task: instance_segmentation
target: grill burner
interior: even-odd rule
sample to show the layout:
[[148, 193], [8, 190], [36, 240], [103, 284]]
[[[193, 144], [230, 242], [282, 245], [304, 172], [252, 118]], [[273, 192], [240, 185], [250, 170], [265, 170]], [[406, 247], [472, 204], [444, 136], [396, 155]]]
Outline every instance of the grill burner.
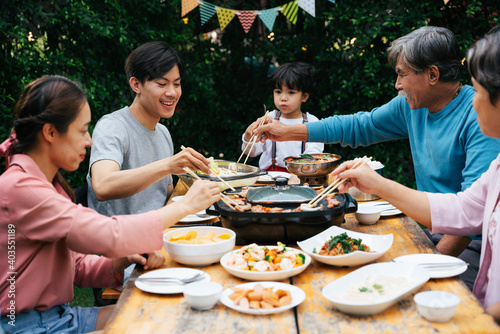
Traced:
[[310, 185], [328, 185], [328, 174], [324, 175], [318, 175], [302, 176], [298, 176], [299, 180], [300, 180], [300, 184], [304, 184], [306, 183]]

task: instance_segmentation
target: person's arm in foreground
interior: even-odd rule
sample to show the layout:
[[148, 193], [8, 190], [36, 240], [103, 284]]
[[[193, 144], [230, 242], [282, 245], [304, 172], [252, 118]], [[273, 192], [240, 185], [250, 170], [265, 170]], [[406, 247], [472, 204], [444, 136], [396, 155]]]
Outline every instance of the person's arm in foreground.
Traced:
[[253, 130], [253, 134], [258, 135], [257, 140], [261, 142], [265, 142], [267, 140], [280, 141], [308, 141], [308, 132], [306, 124], [290, 125], [286, 125], [277, 120], [270, 117], [266, 117], [263, 125], [259, 127], [258, 125], [260, 122], [260, 117], [255, 123], [255, 127]]
[[203, 155], [190, 148], [188, 148], [171, 157], [156, 161], [136, 169], [120, 170], [118, 163], [112, 160], [100, 160], [95, 162], [91, 168], [92, 186], [98, 200], [103, 201], [127, 197], [135, 194], [143, 190], [159, 180], [171, 174], [184, 174], [183, 168], [188, 167], [193, 170], [199, 170], [210, 175], [209, 162]]
[[374, 171], [369, 166], [365, 165], [355, 169], [350, 169], [357, 161], [348, 161], [341, 164], [331, 175], [338, 175], [342, 178], [347, 178], [350, 180], [339, 186], [339, 192], [346, 192], [350, 187], [354, 186], [366, 193], [375, 194], [397, 207], [403, 212], [425, 226], [432, 228], [430, 206], [427, 195], [423, 192], [408, 188], [394, 181], [384, 178]]

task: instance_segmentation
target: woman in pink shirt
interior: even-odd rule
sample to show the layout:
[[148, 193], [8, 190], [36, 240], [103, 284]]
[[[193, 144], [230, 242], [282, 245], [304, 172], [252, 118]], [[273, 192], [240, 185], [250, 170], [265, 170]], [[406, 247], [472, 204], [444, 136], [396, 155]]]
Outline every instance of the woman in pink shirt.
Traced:
[[[13, 131], [10, 138], [0, 145], [0, 155], [5, 156], [7, 169], [0, 177], [0, 259], [0, 309], [2, 326], [8, 332], [82, 333], [102, 329], [114, 307], [94, 308], [69, 307], [68, 303], [73, 299], [73, 285], [84, 287], [120, 287], [123, 281], [123, 269], [132, 263], [142, 263], [146, 269], [161, 266], [165, 260], [157, 250], [162, 248], [163, 230], [187, 215], [205, 209], [220, 198], [220, 192], [216, 182], [196, 181], [182, 200], [144, 214], [108, 217], [73, 202], [74, 194], [62, 177], [59, 170], [73, 171], [77, 169], [91, 143], [88, 127], [91, 120], [91, 111], [84, 92], [71, 80], [57, 76], [46, 76], [34, 81], [25, 88], [17, 104]], [[147, 259], [140, 254], [149, 254]]]
[[[500, 323], [500, 153], [484, 174], [466, 191], [456, 194], [444, 194], [426, 193], [407, 188], [395, 182], [382, 177], [364, 165], [360, 169], [348, 170], [354, 165], [353, 161], [343, 163], [333, 174], [345, 178], [350, 178], [349, 182], [339, 188], [340, 191], [345, 191], [353, 185], [365, 192], [380, 196], [420, 223], [429, 227], [433, 233], [444, 233], [463, 236], [483, 233], [482, 249], [479, 272], [475, 282], [473, 291], [475, 295], [483, 304], [487, 311]], [[472, 104], [478, 115], [478, 121], [482, 133], [493, 138], [500, 138], [500, 26], [497, 26], [468, 50], [468, 66], [476, 92]], [[426, 71], [420, 75], [429, 75]]]

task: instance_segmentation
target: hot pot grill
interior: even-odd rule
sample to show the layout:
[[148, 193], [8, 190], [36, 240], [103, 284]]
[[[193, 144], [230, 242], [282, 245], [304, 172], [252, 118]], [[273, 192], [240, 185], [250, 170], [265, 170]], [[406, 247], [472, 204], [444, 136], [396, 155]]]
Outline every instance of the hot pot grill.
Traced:
[[[278, 241], [286, 243], [293, 243], [297, 241], [304, 240], [323, 231], [332, 226], [339, 226], [345, 222], [345, 214], [357, 211], [357, 202], [348, 194], [336, 194], [335, 198], [341, 203], [328, 210], [326, 199], [322, 200], [317, 206], [323, 205], [323, 209], [316, 211], [288, 212], [253, 212], [249, 211], [239, 212], [232, 209], [221, 201], [216, 202], [211, 208], [207, 209], [208, 214], [220, 215], [222, 226], [233, 230], [236, 234], [236, 245], [243, 245], [252, 243], [265, 244], [274, 244]], [[271, 186], [251, 187], [248, 193], [247, 203], [258, 204], [268, 207], [280, 207], [284, 209], [294, 209], [302, 203], [306, 203], [316, 196], [315, 190], [308, 186], [292, 185], [286, 185], [286, 179], [282, 180], [277, 179], [275, 185]], [[237, 187], [235, 192], [240, 192], [243, 187]], [[224, 193], [228, 195], [233, 192], [228, 189]]]
[[[328, 176], [336, 167], [341, 158], [339, 155], [328, 153], [317, 153], [316, 155], [326, 155], [333, 156], [335, 160], [324, 162], [316, 162], [311, 158], [307, 158], [307, 154], [300, 156], [290, 156], [285, 158], [284, 160], [286, 167], [290, 173], [297, 175], [301, 184], [320, 185], [328, 185]], [[308, 155], [312, 157], [312, 154]]]

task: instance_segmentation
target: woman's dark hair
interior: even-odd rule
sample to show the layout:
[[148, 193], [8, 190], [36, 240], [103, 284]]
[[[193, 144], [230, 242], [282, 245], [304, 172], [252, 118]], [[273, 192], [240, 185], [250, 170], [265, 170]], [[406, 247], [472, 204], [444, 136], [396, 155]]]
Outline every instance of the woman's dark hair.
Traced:
[[269, 87], [273, 90], [277, 88], [282, 90], [282, 86], [285, 85], [290, 89], [292, 89], [306, 93], [312, 94], [316, 85], [314, 68], [309, 64], [302, 62], [295, 62], [291, 63], [287, 63], [280, 66], [275, 70], [272, 73], [269, 77]]
[[[64, 77], [58, 76], [43, 76], [27, 85], [23, 91], [18, 101], [15, 106], [15, 111], [14, 130], [18, 141], [14, 145], [13, 154], [20, 153], [25, 153], [36, 145], [39, 133], [45, 124], [51, 124], [61, 133], [67, 132], [69, 126], [76, 118], [86, 101], [86, 94], [76, 83]], [[74, 199], [74, 194], [72, 190], [58, 171], [56, 178], [71, 198]]]
[[126, 61], [125, 66], [125, 70], [128, 81], [133, 76], [143, 84], [147, 81], [156, 79], [161, 77], [166, 73], [170, 71], [173, 67], [177, 65], [180, 73], [181, 79], [184, 77], [185, 69], [182, 60], [176, 50], [168, 46], [165, 42], [159, 41], [153, 41], [141, 45], [131, 52]]
[[471, 76], [482, 86], [488, 91], [490, 101], [494, 106], [499, 101], [500, 87], [500, 26], [498, 26], [489, 31], [485, 36], [485, 37], [476, 42], [468, 51], [467, 56], [468, 69]]
[[458, 81], [460, 77], [462, 64], [459, 47], [455, 36], [449, 29], [440, 27], [428, 26], [424, 26], [412, 32], [393, 41], [388, 49], [388, 60], [390, 65], [395, 68], [399, 55], [404, 63], [418, 74], [421, 73], [434, 64], [439, 70], [440, 75], [439, 80], [443, 82], [451, 82]]

